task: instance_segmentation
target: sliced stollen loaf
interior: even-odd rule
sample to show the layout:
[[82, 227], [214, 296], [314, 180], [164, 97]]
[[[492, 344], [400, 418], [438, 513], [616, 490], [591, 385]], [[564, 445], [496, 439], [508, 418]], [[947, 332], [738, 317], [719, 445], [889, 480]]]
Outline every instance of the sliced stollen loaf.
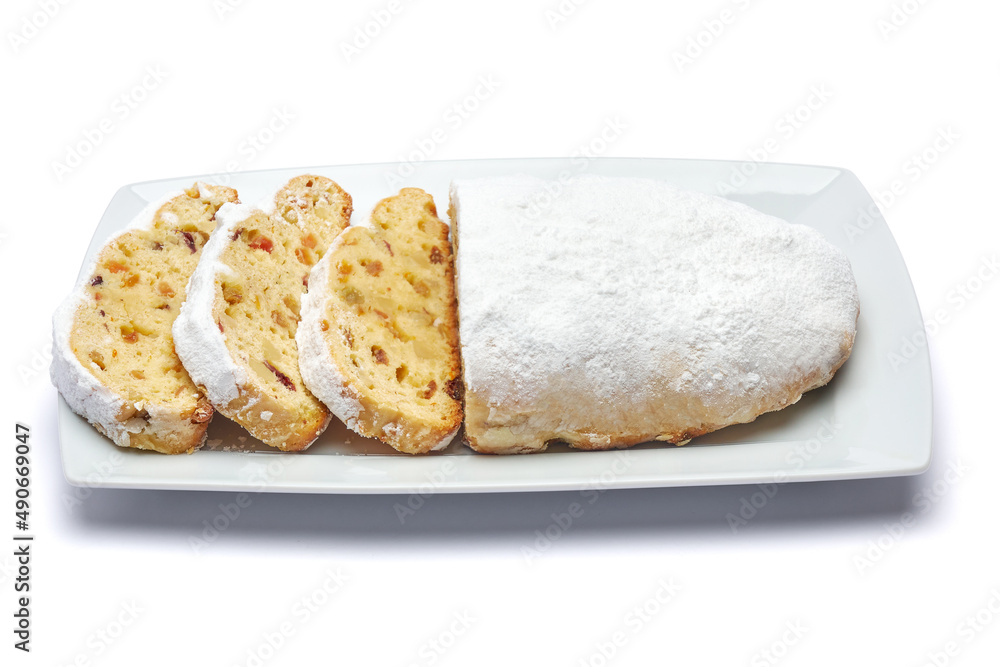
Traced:
[[462, 423], [460, 366], [455, 309], [453, 269], [448, 226], [438, 218], [432, 197], [420, 189], [408, 188], [378, 203], [372, 213], [370, 227], [353, 226], [342, 233], [310, 276], [310, 289], [303, 302], [302, 319], [297, 335], [300, 367], [307, 386], [350, 428], [365, 436], [378, 438], [401, 452], [416, 454], [444, 448], [452, 439]]
[[550, 441], [563, 441], [582, 449], [618, 448], [654, 439], [675, 443], [794, 404], [804, 392], [827, 383], [852, 351], [859, 308], [858, 292], [848, 258], [813, 229], [771, 217], [742, 204], [649, 180], [580, 176], [554, 185], [529, 176], [457, 181], [451, 185], [451, 208], [464, 379], [467, 441], [478, 452], [509, 453], [542, 451]]
[[325, 428], [331, 416], [326, 408], [305, 387], [300, 374], [295, 339], [301, 299], [306, 290], [309, 272], [341, 230], [348, 225], [352, 208], [350, 196], [328, 178], [306, 175], [293, 178], [259, 209], [248, 205], [227, 205], [218, 212], [219, 230], [208, 244], [188, 286], [188, 297], [172, 329], [178, 354], [192, 378], [219, 412], [245, 427], [258, 440], [288, 452], [307, 448]]
[[216, 213], [223, 204], [238, 201], [235, 190], [198, 183], [186, 191], [173, 194], [147, 207], [126, 230], [108, 240], [74, 292], [63, 302], [54, 315], [54, 340], [51, 379], [70, 407], [118, 445], [172, 454], [193, 451], [202, 443], [214, 410], [192, 381], [176, 356], [170, 328], [185, 297], [185, 287], [216, 224]]

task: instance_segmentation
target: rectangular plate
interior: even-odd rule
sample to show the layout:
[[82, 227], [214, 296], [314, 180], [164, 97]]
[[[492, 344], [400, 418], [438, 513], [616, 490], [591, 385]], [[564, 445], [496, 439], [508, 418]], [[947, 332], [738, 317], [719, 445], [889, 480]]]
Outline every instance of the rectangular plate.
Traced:
[[366, 215], [378, 200], [405, 186], [421, 187], [433, 195], [442, 215], [447, 208], [447, 191], [451, 179], [523, 173], [548, 178], [578, 173], [663, 179], [677, 186], [725, 196], [781, 218], [813, 227], [849, 255], [860, 291], [861, 313], [853, 355], [828, 386], [806, 394], [795, 406], [702, 437], [683, 447], [653, 443], [618, 452], [583, 452], [557, 446], [542, 454], [504, 457], [473, 454], [457, 438], [443, 453], [421, 457], [401, 456], [382, 443], [350, 433], [336, 420], [310, 449], [297, 455], [265, 450], [236, 425], [217, 414], [209, 430], [209, 446], [191, 455], [171, 456], [118, 448], [59, 400], [58, 417], [63, 469], [71, 485], [98, 487], [341, 493], [394, 493], [536, 491], [827, 480], [917, 474], [926, 469], [930, 458], [932, 393], [929, 360], [925, 346], [902, 363], [889, 357], [903, 341], [924, 330], [918, 304], [904, 263], [889, 230], [864, 187], [850, 171], [830, 167], [691, 160], [643, 159], [509, 159], [428, 162], [404, 169], [395, 163], [286, 169], [171, 179], [127, 185], [116, 193], [96, 230], [82, 267], [87, 267], [107, 237], [126, 226], [148, 202], [200, 180], [236, 187], [243, 202], [254, 202], [294, 175], [311, 172], [332, 178], [353, 196], [356, 215]]

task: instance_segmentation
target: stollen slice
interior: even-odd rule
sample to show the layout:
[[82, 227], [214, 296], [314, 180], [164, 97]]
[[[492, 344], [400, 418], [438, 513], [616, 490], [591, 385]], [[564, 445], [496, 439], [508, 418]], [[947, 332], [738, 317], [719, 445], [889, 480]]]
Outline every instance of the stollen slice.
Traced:
[[300, 367], [306, 384], [348, 427], [362, 435], [379, 439], [404, 453], [419, 454], [443, 448], [451, 441], [462, 422], [461, 386], [452, 256], [447, 225], [438, 218], [432, 197], [421, 189], [407, 188], [375, 205], [369, 226], [352, 226], [341, 234], [310, 276], [310, 289], [303, 302], [302, 319], [297, 335]]
[[330, 412], [305, 387], [300, 373], [295, 336], [299, 320], [301, 299], [306, 292], [309, 272], [337, 236], [349, 223], [352, 207], [350, 196], [330, 179], [313, 175], [294, 177], [260, 208], [242, 204], [223, 207], [218, 213], [219, 227], [188, 285], [188, 297], [173, 328], [178, 355], [191, 376], [219, 412], [238, 423], [262, 442], [287, 452], [306, 449], [329, 424]]
[[170, 329], [185, 297], [186, 285], [216, 225], [216, 215], [221, 206], [238, 200], [236, 191], [231, 188], [197, 183], [186, 191], [173, 193], [146, 208], [127, 228], [107, 241], [73, 293], [61, 304], [54, 316], [53, 358], [50, 370], [52, 381], [73, 411], [83, 416], [117, 445], [172, 454], [190, 452], [201, 445], [213, 413], [211, 405], [186, 372], [176, 354]]

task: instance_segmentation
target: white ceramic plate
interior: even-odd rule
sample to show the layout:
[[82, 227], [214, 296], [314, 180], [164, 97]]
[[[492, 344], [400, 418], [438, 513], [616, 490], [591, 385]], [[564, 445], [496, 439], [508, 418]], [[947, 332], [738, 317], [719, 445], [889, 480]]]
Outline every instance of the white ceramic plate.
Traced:
[[64, 473], [71, 485], [104, 487], [342, 493], [410, 493], [511, 491], [759, 483], [893, 476], [921, 473], [930, 462], [932, 385], [926, 348], [901, 350], [902, 341], [924, 331], [918, 304], [902, 258], [886, 224], [858, 179], [847, 170], [814, 166], [658, 159], [512, 159], [427, 162], [407, 172], [395, 163], [274, 170], [162, 180], [125, 186], [116, 193], [95, 232], [84, 267], [110, 234], [122, 228], [149, 202], [198, 179], [237, 187], [242, 201], [252, 202], [295, 174], [314, 173], [331, 177], [353, 195], [356, 213], [366, 214], [377, 200], [395, 193], [402, 186], [419, 186], [433, 194], [442, 215], [447, 208], [447, 190], [450, 179], [522, 173], [554, 178], [563, 172], [658, 178], [686, 188], [723, 195], [789, 221], [813, 226], [849, 255], [862, 299], [859, 328], [853, 355], [828, 386], [806, 394], [798, 404], [745, 425], [733, 426], [700, 438], [685, 447], [651, 444], [620, 452], [580, 452], [557, 446], [542, 454], [502, 457], [473, 454], [457, 439], [441, 454], [415, 458], [398, 454], [381, 443], [359, 437], [335, 422], [306, 453], [286, 454], [273, 451], [231, 451], [254, 448], [253, 440], [239, 427], [218, 415], [209, 429], [209, 446], [191, 455], [169, 456], [117, 448], [59, 400], [58, 420]]

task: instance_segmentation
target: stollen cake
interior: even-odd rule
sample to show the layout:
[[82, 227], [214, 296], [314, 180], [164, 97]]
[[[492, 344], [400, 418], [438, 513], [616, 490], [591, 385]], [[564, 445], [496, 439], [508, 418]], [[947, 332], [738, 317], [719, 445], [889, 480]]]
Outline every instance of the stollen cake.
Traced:
[[420, 189], [408, 188], [376, 204], [369, 226], [353, 226], [343, 232], [310, 276], [310, 289], [303, 302], [302, 319], [297, 335], [300, 368], [307, 387], [353, 430], [365, 436], [378, 438], [401, 452], [416, 454], [444, 448], [452, 439], [462, 423], [460, 365], [455, 307], [453, 267], [448, 226], [438, 218], [432, 197]]
[[184, 370], [174, 350], [171, 327], [185, 297], [185, 287], [216, 224], [216, 213], [223, 204], [238, 201], [234, 189], [197, 183], [186, 191], [172, 194], [146, 208], [127, 228], [107, 241], [73, 293], [59, 307], [54, 316], [54, 339], [51, 378], [71, 409], [86, 418], [117, 445], [172, 454], [192, 451], [201, 445], [213, 413], [212, 407]]
[[328, 410], [305, 388], [300, 374], [295, 338], [301, 299], [306, 290], [310, 270], [349, 221], [352, 208], [351, 197], [329, 178], [306, 175], [293, 178], [260, 208], [243, 204], [223, 206], [218, 213], [219, 228], [208, 244], [188, 286], [187, 299], [172, 327], [177, 353], [196, 384], [203, 389], [214, 407], [266, 444], [287, 451], [299, 451], [311, 445], [331, 419]]
[[450, 190], [464, 383], [467, 442], [477, 451], [493, 453], [537, 452], [556, 440], [584, 449], [619, 448], [654, 439], [675, 443], [788, 406], [808, 391], [827, 383], [852, 352], [859, 309], [858, 293], [848, 258], [812, 228], [790, 223], [719, 197], [681, 190], [655, 180], [579, 176], [549, 183], [529, 176], [454, 181]]

